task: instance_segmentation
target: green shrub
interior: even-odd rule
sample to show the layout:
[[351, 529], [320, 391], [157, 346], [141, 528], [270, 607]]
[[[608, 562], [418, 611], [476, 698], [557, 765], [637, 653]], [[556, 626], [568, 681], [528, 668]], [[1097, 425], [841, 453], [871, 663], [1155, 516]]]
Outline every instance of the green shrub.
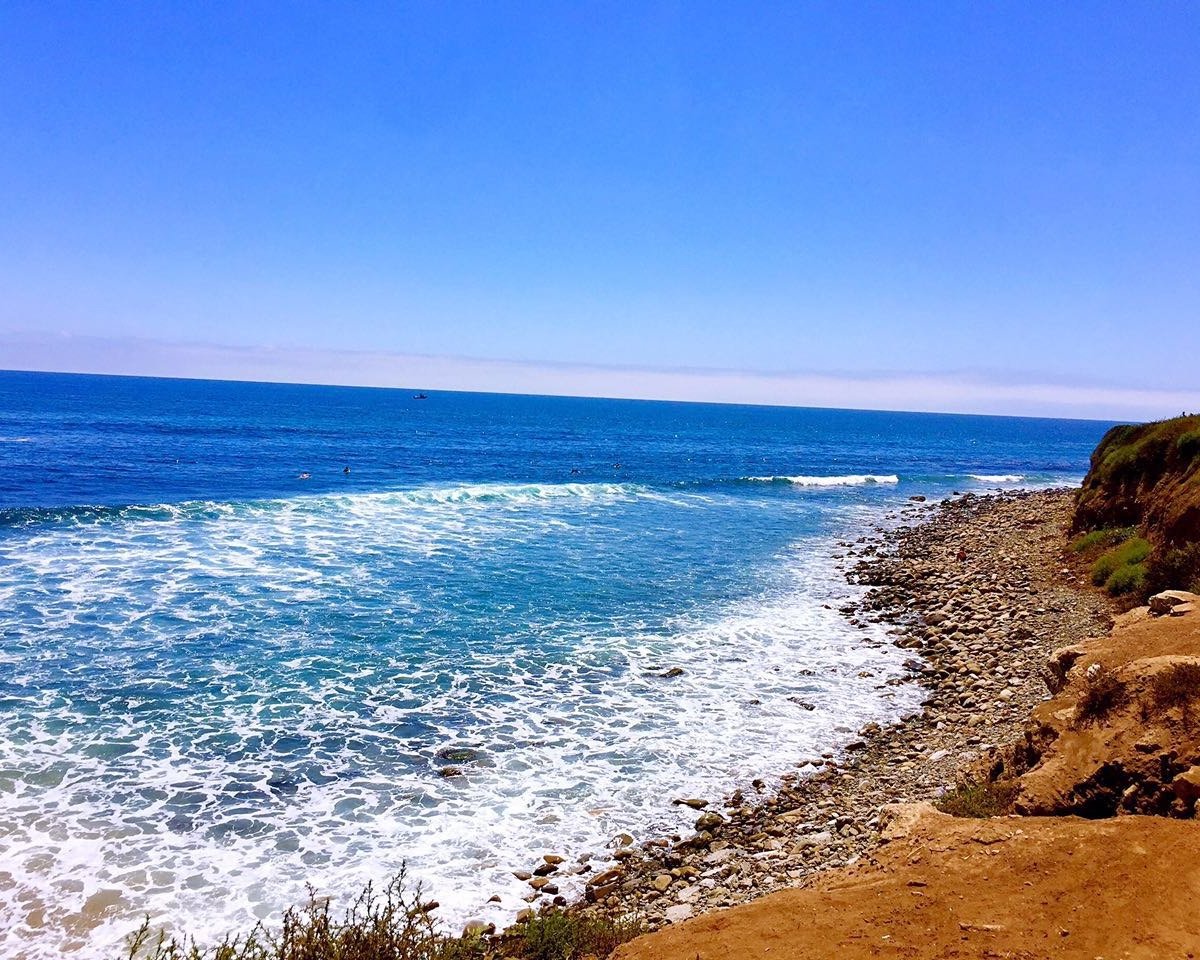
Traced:
[[260, 923], [244, 934], [228, 934], [213, 947], [203, 948], [184, 932], [180, 941], [161, 932], [153, 935], [148, 919], [129, 941], [127, 960], [327, 960], [460, 960], [481, 955], [476, 943], [437, 934], [429, 914], [421, 908], [420, 887], [408, 888], [404, 869], [379, 892], [369, 884], [340, 919], [331, 914], [329, 898], [319, 898], [311, 887], [307, 904], [302, 908], [288, 910], [277, 932]]
[[587, 956], [605, 958], [619, 946], [644, 932], [642, 923], [631, 919], [614, 919], [569, 913], [562, 911], [547, 911], [518, 926], [512, 941], [505, 949], [514, 951], [503, 955], [524, 960], [576, 960]]
[[481, 935], [448, 936], [438, 932], [422, 902], [419, 886], [408, 887], [404, 869], [380, 892], [368, 885], [341, 919], [331, 914], [329, 899], [318, 897], [310, 887], [308, 902], [303, 908], [288, 910], [278, 931], [259, 923], [247, 933], [228, 935], [214, 946], [202, 947], [184, 932], [179, 939], [151, 930], [149, 918], [129, 940], [126, 960], [580, 960], [588, 955], [603, 960], [619, 945], [643, 933], [641, 922], [630, 919], [616, 919], [548, 909], [496, 937]]
[[1141, 537], [1134, 537], [1105, 552], [1092, 566], [1091, 575], [1092, 582], [1098, 586], [1104, 585], [1121, 566], [1142, 564], [1151, 552], [1151, 544]]
[[1176, 442], [1176, 448], [1181, 458], [1185, 461], [1190, 461], [1200, 456], [1200, 429], [1195, 429], [1185, 433], [1179, 436]]
[[1135, 528], [1129, 527], [1121, 528], [1108, 528], [1091, 531], [1083, 534], [1076, 538], [1071, 544], [1071, 549], [1077, 553], [1087, 553], [1102, 547], [1111, 547], [1127, 541], [1135, 535]]
[[1169, 589], [1200, 589], [1200, 543], [1191, 543], [1183, 547], [1165, 550], [1159, 549], [1152, 554], [1147, 565], [1146, 590], [1150, 594]]
[[934, 805], [939, 810], [952, 816], [966, 818], [987, 818], [1006, 815], [1012, 811], [1012, 804], [1019, 785], [1013, 780], [1002, 780], [993, 782], [981, 783], [971, 782], [960, 784], [937, 800]]
[[1147, 577], [1147, 569], [1145, 563], [1129, 564], [1119, 567], [1109, 576], [1104, 585], [1106, 591], [1112, 596], [1138, 596], [1144, 594]]

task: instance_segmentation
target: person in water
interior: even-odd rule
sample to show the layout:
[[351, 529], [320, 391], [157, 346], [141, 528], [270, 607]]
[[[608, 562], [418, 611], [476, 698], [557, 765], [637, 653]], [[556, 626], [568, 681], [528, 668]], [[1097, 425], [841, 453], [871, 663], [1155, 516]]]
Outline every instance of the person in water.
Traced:
[[350, 470], [350, 466], [346, 465], [343, 470], [343, 475], [349, 475], [351, 471]]

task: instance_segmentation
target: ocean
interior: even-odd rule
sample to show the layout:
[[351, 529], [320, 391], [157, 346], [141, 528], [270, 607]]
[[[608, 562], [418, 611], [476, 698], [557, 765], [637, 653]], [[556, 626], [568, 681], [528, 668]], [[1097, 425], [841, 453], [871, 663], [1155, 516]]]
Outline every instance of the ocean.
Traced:
[[451, 928], [469, 918], [510, 921], [529, 888], [511, 875], [548, 853], [601, 855], [617, 832], [643, 839], [688, 830], [696, 812], [670, 804], [676, 796], [712, 799], [846, 743], [862, 725], [914, 710], [921, 696], [912, 685], [894, 685], [905, 659], [880, 626], [854, 627], [837, 610], [860, 593], [844, 579], [846, 545], [888, 523], [919, 494], [930, 504], [955, 492], [1079, 483], [1105, 422], [559, 398], [397, 390], [0, 372], [0, 954], [9, 957], [110, 957], [144, 914], [205, 939], [271, 917], [304, 898], [306, 882], [342, 901], [407, 864]]

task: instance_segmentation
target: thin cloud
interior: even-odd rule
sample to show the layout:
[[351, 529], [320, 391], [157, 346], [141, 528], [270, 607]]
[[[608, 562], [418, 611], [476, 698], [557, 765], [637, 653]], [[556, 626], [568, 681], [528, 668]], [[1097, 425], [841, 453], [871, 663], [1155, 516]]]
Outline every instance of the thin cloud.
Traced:
[[23, 370], [331, 384], [435, 390], [457, 390], [799, 406], [1143, 420], [1200, 409], [1200, 391], [998, 379], [977, 374], [817, 373], [770, 373], [714, 369], [621, 367], [579, 363], [548, 363], [447, 356], [275, 346], [245, 346], [69, 335], [11, 334], [0, 338], [0, 367]]

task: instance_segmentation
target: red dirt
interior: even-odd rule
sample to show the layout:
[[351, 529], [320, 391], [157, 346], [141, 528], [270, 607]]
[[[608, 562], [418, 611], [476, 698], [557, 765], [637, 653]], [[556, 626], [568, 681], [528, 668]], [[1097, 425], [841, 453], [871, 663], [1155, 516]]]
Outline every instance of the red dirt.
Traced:
[[813, 887], [781, 892], [746, 905], [709, 914], [638, 939], [619, 950], [613, 960], [714, 960], [915, 958], [1053, 958], [1162, 960], [1195, 956], [1200, 950], [1200, 830], [1195, 822], [1152, 817], [1124, 817], [1100, 821], [1064, 818], [955, 819], [921, 805], [900, 809], [915, 815], [905, 834], [879, 848], [875, 864], [829, 872]]

